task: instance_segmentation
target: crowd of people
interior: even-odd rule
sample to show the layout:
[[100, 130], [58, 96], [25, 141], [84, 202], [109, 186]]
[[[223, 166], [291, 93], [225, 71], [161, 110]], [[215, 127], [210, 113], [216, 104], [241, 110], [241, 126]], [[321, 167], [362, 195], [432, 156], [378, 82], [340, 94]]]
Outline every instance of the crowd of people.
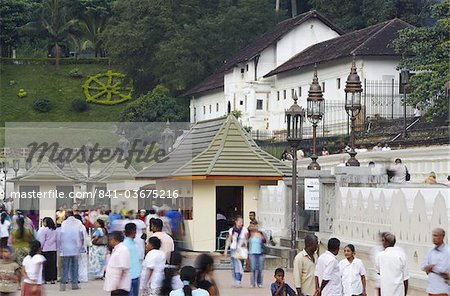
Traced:
[[[166, 206], [148, 211], [142, 210], [137, 214], [124, 208], [120, 211], [115, 209], [110, 212], [100, 209], [89, 211], [81, 211], [75, 206], [69, 209], [62, 207], [57, 211], [54, 218], [46, 217], [42, 219], [42, 225], [38, 225], [20, 210], [13, 212], [2, 211], [0, 217], [0, 251], [2, 265], [0, 269], [0, 294], [15, 293], [20, 289], [22, 294], [27, 296], [42, 295], [43, 284], [56, 284], [59, 278], [59, 291], [64, 292], [68, 283], [73, 291], [80, 289], [80, 284], [89, 280], [100, 279], [104, 280], [104, 289], [114, 295], [168, 295], [174, 290], [185, 288], [180, 278], [181, 256], [175, 252], [175, 246], [179, 244], [184, 231], [182, 215]], [[169, 275], [172, 280], [163, 290], [165, 278]]]
[[[354, 245], [350, 244], [346, 245], [343, 250], [345, 259], [338, 261], [337, 256], [341, 248], [339, 239], [335, 238], [328, 239], [327, 251], [317, 257], [318, 239], [315, 235], [310, 234], [305, 237], [305, 248], [294, 258], [294, 277], [295, 291], [279, 279], [281, 273], [274, 272], [278, 285], [272, 284], [272, 296], [287, 295], [301, 295], [336, 296], [368, 295], [366, 287], [366, 269], [362, 261], [355, 256], [356, 252]], [[380, 233], [381, 245], [373, 249], [372, 262], [377, 274], [375, 285], [379, 296], [407, 296], [409, 273], [406, 255], [402, 248], [396, 245], [396, 238], [394, 234], [389, 232]], [[422, 269], [428, 276], [428, 285], [426, 291], [429, 296], [445, 296], [450, 295], [449, 277], [450, 273], [450, 249], [444, 242], [445, 230], [440, 228], [433, 229], [432, 238], [434, 247], [430, 249], [422, 264]]]

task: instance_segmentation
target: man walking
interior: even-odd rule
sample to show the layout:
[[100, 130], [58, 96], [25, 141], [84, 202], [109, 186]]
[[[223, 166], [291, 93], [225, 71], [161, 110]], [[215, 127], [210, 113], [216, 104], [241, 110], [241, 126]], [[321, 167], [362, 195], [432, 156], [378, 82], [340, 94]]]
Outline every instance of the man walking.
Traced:
[[295, 287], [299, 296], [313, 296], [316, 290], [315, 285], [315, 270], [316, 266], [317, 258], [316, 252], [318, 247], [318, 239], [316, 235], [312, 234], [308, 234], [304, 239], [305, 247], [299, 254], [297, 254], [294, 260], [294, 267], [293, 271]]
[[163, 221], [158, 218], [156, 219], [151, 220], [151, 231], [155, 234], [151, 235], [154, 236], [160, 239], [161, 243], [161, 245], [160, 250], [164, 252], [165, 253], [167, 262], [170, 262], [170, 258], [171, 254], [174, 250], [174, 243], [172, 237], [167, 234], [168, 233], [162, 232], [163, 225]]
[[339, 239], [335, 238], [331, 238], [328, 242], [328, 250], [318, 258], [315, 273], [316, 281], [318, 284], [318, 288], [315, 295], [322, 296], [342, 296], [342, 286], [340, 273], [338, 260], [336, 258], [340, 248], [340, 243]]
[[379, 275], [380, 273], [380, 288], [382, 296], [403, 296], [407, 295], [409, 274], [408, 271], [406, 256], [402, 249], [395, 247], [396, 239], [394, 234], [388, 232], [383, 236], [382, 241], [385, 250], [379, 253], [376, 259], [376, 270]]
[[136, 224], [132, 222], [125, 225], [125, 234], [126, 238], [124, 240], [124, 245], [128, 248], [130, 255], [130, 263], [131, 267], [130, 270], [131, 284], [131, 288], [129, 296], [139, 296], [139, 279], [141, 271], [141, 264], [139, 258], [140, 252], [139, 254], [138, 248], [135, 241], [137, 230]]
[[59, 247], [60, 255], [63, 260], [63, 275], [60, 284], [60, 291], [65, 291], [69, 276], [69, 271], [72, 284], [72, 290], [81, 289], [78, 285], [79, 274], [78, 271], [79, 267], [78, 266], [80, 253], [84, 245], [84, 235], [85, 229], [82, 223], [78, 220], [74, 218], [73, 210], [70, 209], [65, 211], [66, 216], [66, 220], [62, 222], [59, 234]]
[[431, 249], [429, 251], [422, 264], [422, 269], [428, 274], [428, 283], [427, 292], [429, 296], [446, 296], [450, 294], [449, 278], [450, 268], [450, 248], [444, 243], [445, 231], [441, 228], [435, 228], [432, 233], [432, 239], [435, 246]]
[[106, 268], [104, 287], [103, 289], [111, 293], [111, 295], [122, 296], [128, 296], [131, 289], [131, 283], [130, 270], [131, 266], [130, 261], [130, 253], [128, 249], [123, 242], [124, 238], [122, 232], [118, 231], [114, 231], [109, 235], [109, 239], [108, 243], [112, 249], [111, 255]]

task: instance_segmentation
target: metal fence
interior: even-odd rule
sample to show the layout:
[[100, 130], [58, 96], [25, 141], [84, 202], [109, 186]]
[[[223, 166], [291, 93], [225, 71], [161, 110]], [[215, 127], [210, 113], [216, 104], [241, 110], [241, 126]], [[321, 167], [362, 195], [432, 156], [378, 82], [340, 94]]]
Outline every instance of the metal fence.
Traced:
[[[364, 80], [362, 103], [362, 109], [356, 120], [356, 132], [367, 131], [370, 123], [373, 119], [396, 119], [405, 117], [405, 111], [403, 103], [404, 99], [404, 95], [399, 93], [399, 82], [393, 79], [389, 81], [383, 80]], [[350, 121], [345, 109], [345, 103], [341, 101], [325, 100], [325, 108], [324, 117], [317, 127], [317, 136], [322, 137], [348, 135], [350, 131]], [[252, 130], [251, 134], [254, 139], [262, 141], [266, 140], [279, 141], [284, 141], [286, 138], [286, 131]], [[307, 139], [312, 137], [312, 125], [305, 119], [303, 127], [303, 137]], [[414, 108], [407, 104], [406, 107], [406, 117], [412, 117], [414, 113]]]

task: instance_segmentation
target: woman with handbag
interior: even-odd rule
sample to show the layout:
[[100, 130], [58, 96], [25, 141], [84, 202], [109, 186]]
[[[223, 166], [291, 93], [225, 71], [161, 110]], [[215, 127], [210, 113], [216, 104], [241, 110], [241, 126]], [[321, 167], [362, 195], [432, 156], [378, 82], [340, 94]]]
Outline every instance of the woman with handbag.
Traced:
[[227, 256], [228, 252], [228, 247], [230, 248], [230, 252], [232, 268], [232, 272], [233, 278], [235, 282], [235, 287], [241, 287], [241, 284], [243, 272], [243, 268], [241, 260], [247, 259], [248, 255], [247, 244], [248, 232], [247, 228], [243, 227], [243, 221], [242, 217], [237, 217], [235, 221], [235, 226], [229, 230], [229, 234], [226, 243], [224, 255]]
[[40, 241], [42, 248], [42, 254], [46, 260], [44, 263], [44, 276], [45, 282], [50, 282], [51, 284], [55, 284], [57, 279], [57, 235], [56, 226], [52, 218], [46, 216], [43, 220], [43, 227], [38, 236], [38, 240]]
[[107, 250], [107, 241], [108, 243], [107, 235], [107, 231], [105, 227], [104, 221], [102, 219], [98, 219], [95, 223], [96, 230], [93, 234], [92, 245], [89, 255], [89, 271], [91, 275], [97, 279], [102, 279], [104, 275], [105, 262]]

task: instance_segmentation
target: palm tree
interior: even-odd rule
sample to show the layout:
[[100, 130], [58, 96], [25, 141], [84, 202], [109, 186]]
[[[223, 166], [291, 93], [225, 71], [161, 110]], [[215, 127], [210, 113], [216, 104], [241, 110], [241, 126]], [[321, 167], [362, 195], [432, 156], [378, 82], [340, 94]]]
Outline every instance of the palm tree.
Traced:
[[21, 28], [21, 33], [27, 35], [34, 35], [46, 37], [50, 39], [53, 45], [52, 48], [52, 52], [56, 59], [56, 65], [59, 65], [59, 61], [62, 52], [60, 44], [65, 39], [72, 33], [75, 32], [77, 21], [74, 19], [68, 19], [66, 9], [62, 0], [44, 0], [38, 12], [40, 18], [36, 21], [28, 23]]
[[77, 26], [80, 31], [78, 35], [83, 37], [85, 40], [82, 44], [82, 49], [91, 48], [95, 49], [95, 56], [97, 57], [98, 55], [103, 56], [101, 33], [105, 30], [108, 18], [107, 16], [98, 16], [89, 13], [85, 13], [77, 22]]

